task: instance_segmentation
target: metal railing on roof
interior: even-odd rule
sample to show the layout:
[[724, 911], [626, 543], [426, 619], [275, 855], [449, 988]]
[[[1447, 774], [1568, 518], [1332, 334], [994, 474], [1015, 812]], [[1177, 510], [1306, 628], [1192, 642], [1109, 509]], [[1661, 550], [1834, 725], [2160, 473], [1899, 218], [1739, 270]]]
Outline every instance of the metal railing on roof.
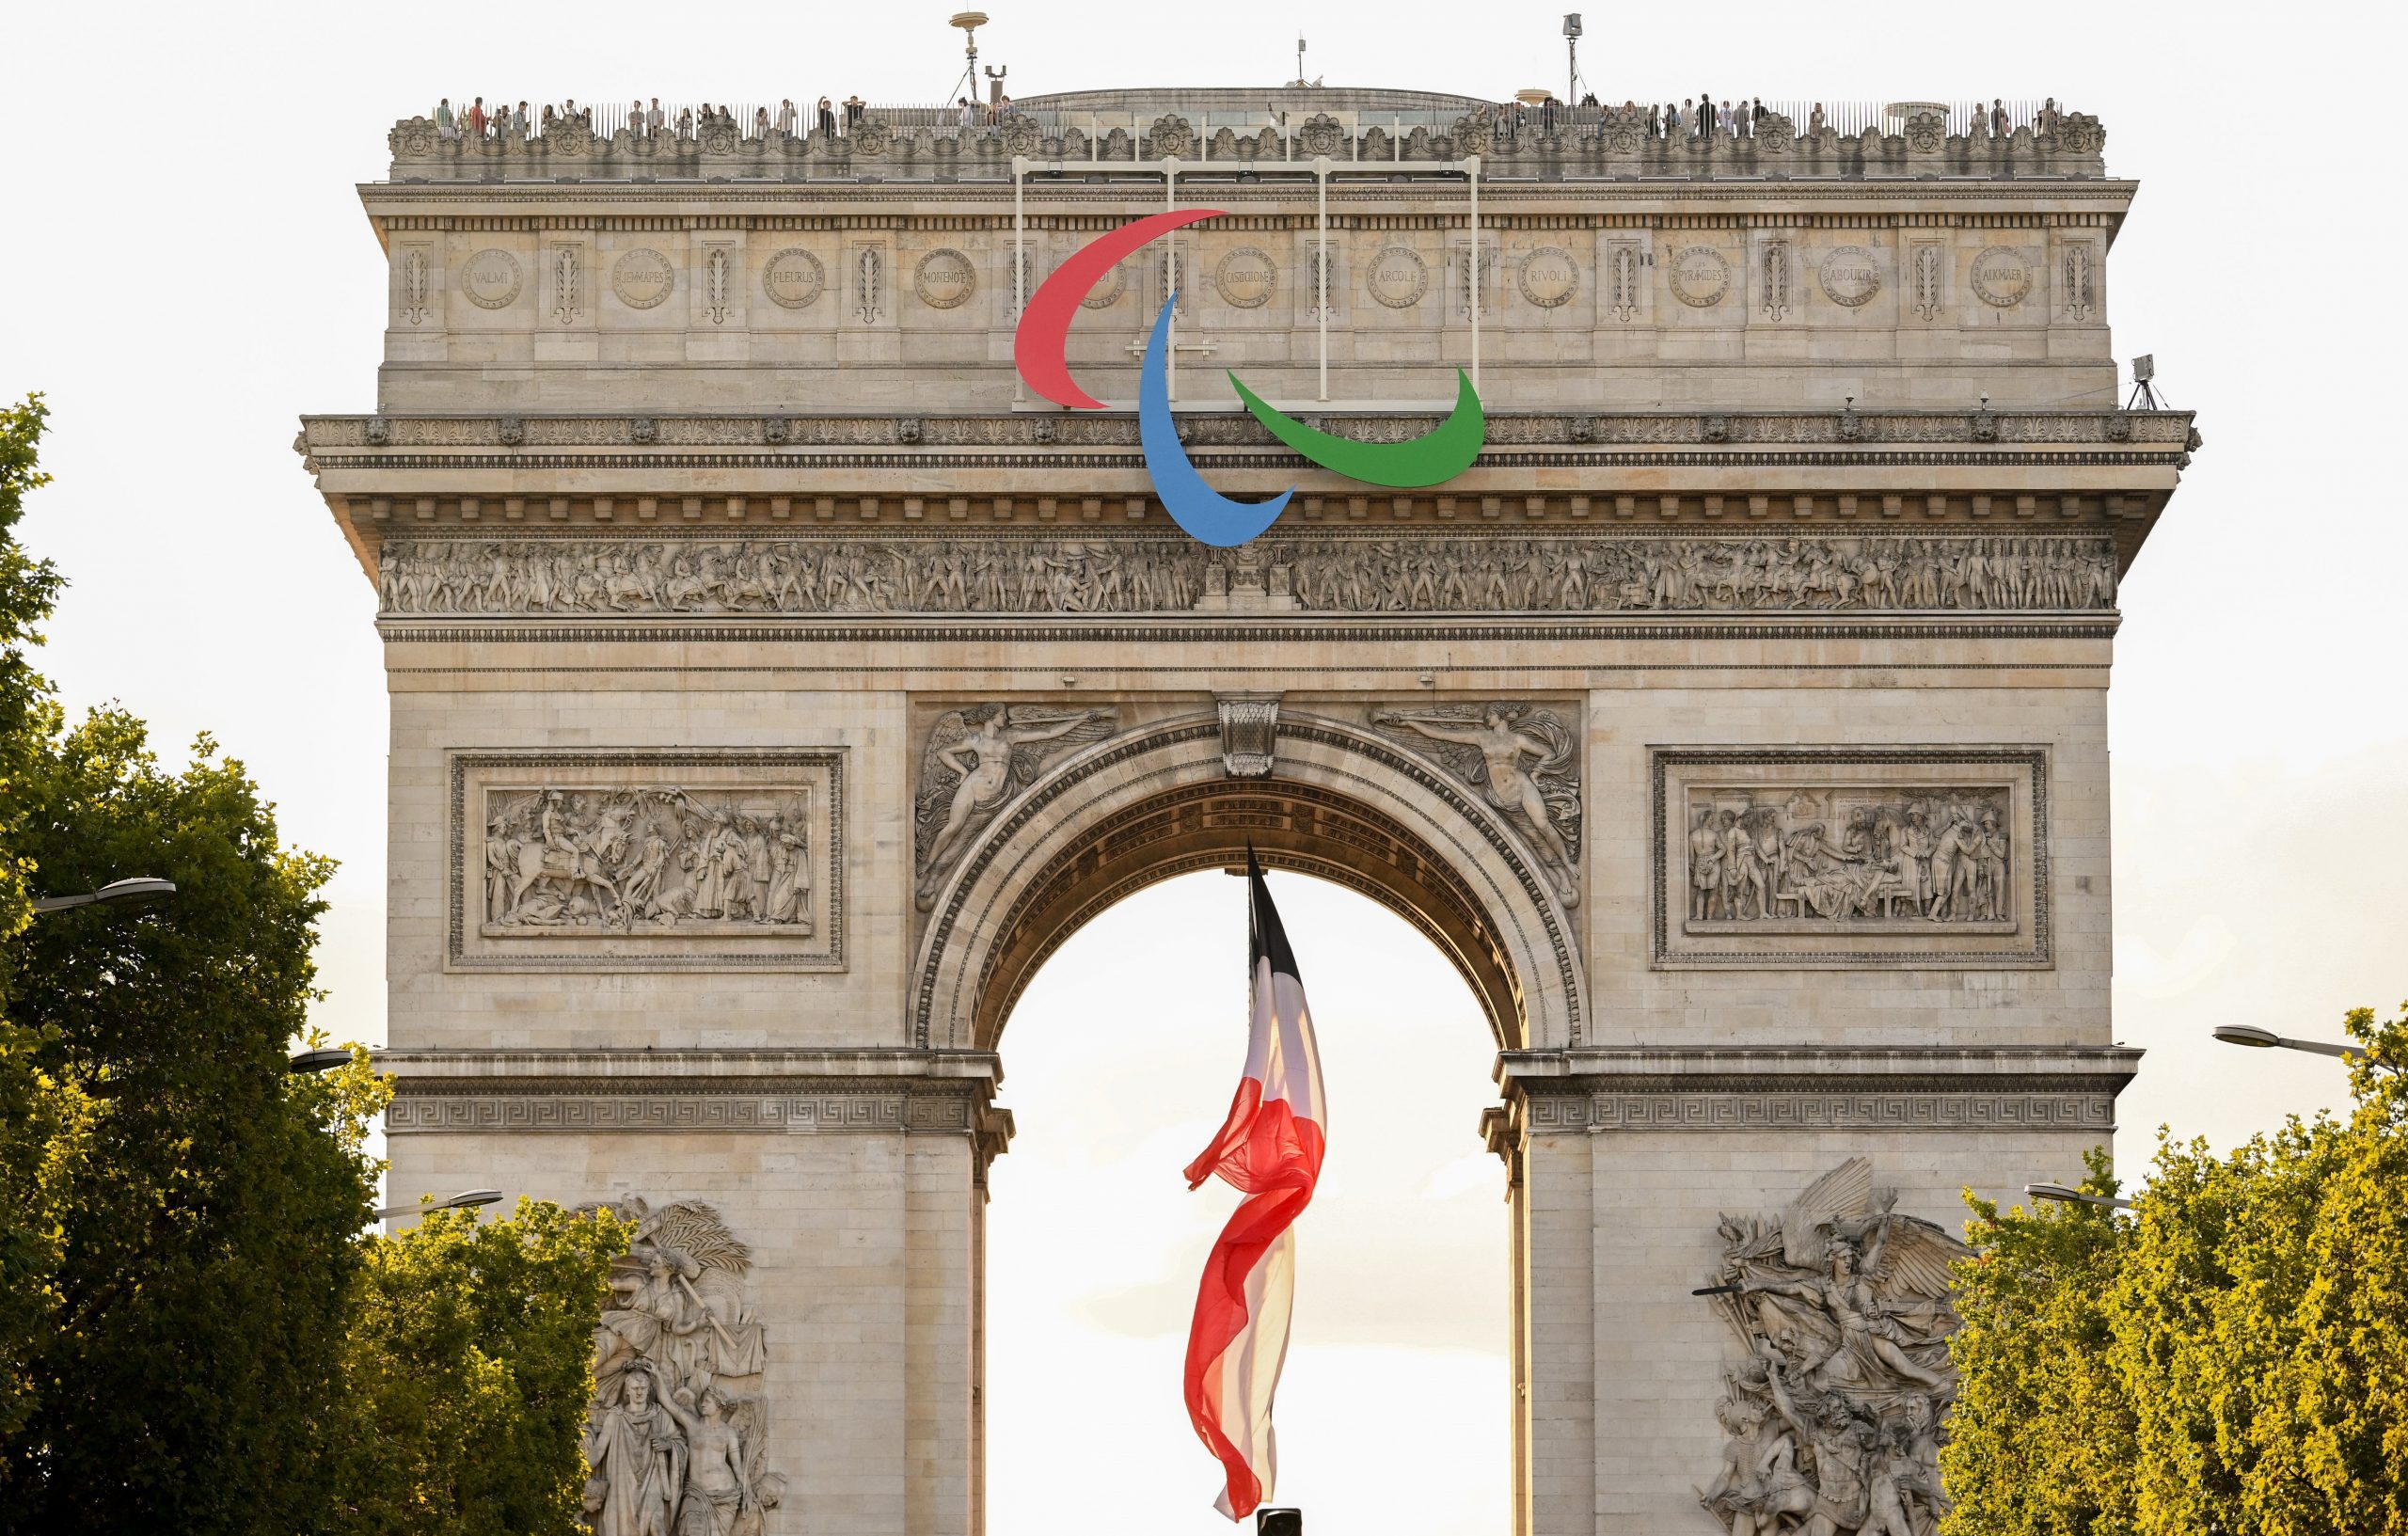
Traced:
[[[1819, 107], [1825, 126], [1852, 138], [1871, 127], [1886, 134], [1899, 132], [1904, 124], [1886, 103], [1784, 98], [1764, 100], [1765, 110], [1786, 117], [1800, 134], [1808, 131]], [[786, 103], [746, 100], [721, 103], [661, 103], [659, 133], [696, 135], [705, 116], [724, 110], [742, 138], [782, 127]], [[1091, 112], [1010, 106], [1010, 115], [1030, 120], [1044, 134], [1074, 129], [1095, 135], [1117, 129], [1143, 135], [1164, 113], [1149, 111]], [[857, 116], [877, 118], [892, 129], [958, 131], [965, 124], [959, 103], [864, 103]], [[1448, 132], [1464, 114], [1450, 109], [1334, 111], [1329, 115], [1357, 133], [1378, 128], [1399, 135], [1419, 128]], [[1497, 103], [1496, 114], [1532, 127], [1552, 123], [1562, 132], [1593, 132], [1615, 103], [1598, 106], [1529, 106], [1509, 102]], [[1223, 115], [1200, 114], [1189, 120], [1200, 137], [1227, 128], [1244, 136], [1268, 128], [1284, 134], [1313, 114], [1266, 105], [1258, 110]], [[623, 129], [650, 133], [651, 98], [641, 108], [625, 102], [587, 103], [577, 107], [594, 134], [607, 139]], [[1949, 135], [1966, 135], [1977, 121], [1988, 127], [1993, 107], [1989, 102], [1942, 103]], [[2020, 97], [2003, 102], [2010, 130], [2036, 125], [2045, 103]], [[792, 99], [792, 133], [806, 133], [820, 125], [818, 97]], [[856, 115], [832, 97], [829, 109], [830, 127], [847, 134]], [[998, 114], [986, 103], [973, 103], [968, 127], [995, 127]], [[529, 135], [541, 136], [543, 104], [530, 106]], [[1640, 111], [1660, 110], [1667, 103], [1624, 98]]]

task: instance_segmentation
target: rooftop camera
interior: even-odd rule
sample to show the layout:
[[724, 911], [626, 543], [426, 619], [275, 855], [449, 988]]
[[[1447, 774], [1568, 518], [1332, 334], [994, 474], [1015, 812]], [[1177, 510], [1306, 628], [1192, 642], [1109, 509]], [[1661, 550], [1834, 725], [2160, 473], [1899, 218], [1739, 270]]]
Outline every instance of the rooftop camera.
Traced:
[[1582, 21], [1580, 13], [1567, 13], [1563, 16], [1562, 26], [1562, 35], [1568, 38], [1576, 39], [1582, 35]]

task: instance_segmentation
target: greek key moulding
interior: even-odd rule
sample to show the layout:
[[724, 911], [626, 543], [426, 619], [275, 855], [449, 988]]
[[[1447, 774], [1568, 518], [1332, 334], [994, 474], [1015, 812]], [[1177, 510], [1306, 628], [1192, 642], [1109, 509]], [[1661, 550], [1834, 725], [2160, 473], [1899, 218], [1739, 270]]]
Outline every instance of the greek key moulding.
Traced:
[[844, 750], [704, 752], [457, 752], [451, 757], [450, 925], [448, 963], [452, 969], [626, 970], [739, 969], [828, 971], [844, 969]]

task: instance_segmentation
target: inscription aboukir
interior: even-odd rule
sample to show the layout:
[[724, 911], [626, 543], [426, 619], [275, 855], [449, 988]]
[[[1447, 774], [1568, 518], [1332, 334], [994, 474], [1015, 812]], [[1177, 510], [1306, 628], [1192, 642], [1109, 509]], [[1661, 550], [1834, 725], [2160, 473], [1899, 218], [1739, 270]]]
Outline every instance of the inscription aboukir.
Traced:
[[[1248, 548], [1297, 610], [1330, 613], [1447, 613], [2099, 611], [2115, 607], [2117, 560], [2107, 538], [1908, 536], [1848, 538], [1270, 538]], [[1227, 591], [1228, 558], [1182, 537], [1101, 539], [393, 539], [383, 547], [378, 582], [387, 615], [494, 615], [979, 613], [1066, 615], [1195, 611], [1215, 587]]]

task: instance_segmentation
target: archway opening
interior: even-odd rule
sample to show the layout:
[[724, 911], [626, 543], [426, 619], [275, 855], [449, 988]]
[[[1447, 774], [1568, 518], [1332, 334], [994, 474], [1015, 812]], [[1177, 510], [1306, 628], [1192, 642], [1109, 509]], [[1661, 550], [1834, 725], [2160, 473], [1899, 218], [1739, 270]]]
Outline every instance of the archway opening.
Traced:
[[[1205, 1253], [1237, 1196], [1216, 1182], [1190, 1195], [1179, 1173], [1219, 1123], [1243, 1064], [1245, 1037], [1244, 887], [1212, 861], [1157, 884], [1086, 882], [1101, 901], [1079, 904], [1071, 928], [1050, 931], [997, 1024], [1018, 1135], [991, 1174], [986, 1257], [987, 1530], [997, 1536], [1077, 1528], [1222, 1536], [1233, 1528], [1211, 1508], [1218, 1470], [1187, 1427], [1179, 1384], [1189, 1317]], [[1310, 861], [1284, 849], [1272, 877], [1314, 1008], [1331, 1103], [1330, 1151], [1315, 1203], [1302, 1224], [1292, 1348], [1279, 1395], [1280, 1501], [1307, 1508], [1315, 1532], [1490, 1533], [1510, 1527], [1510, 1224], [1503, 1166], [1479, 1145], [1479, 1114], [1494, 1101], [1492, 1016], [1432, 926], [1338, 883], [1276, 869]]]

